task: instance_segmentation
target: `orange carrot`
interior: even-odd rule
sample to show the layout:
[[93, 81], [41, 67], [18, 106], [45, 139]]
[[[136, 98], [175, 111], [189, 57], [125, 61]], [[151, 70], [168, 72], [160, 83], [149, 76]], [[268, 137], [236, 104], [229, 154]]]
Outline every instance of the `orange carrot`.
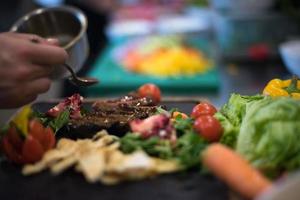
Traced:
[[267, 189], [271, 186], [271, 182], [258, 171], [254, 168], [244, 159], [238, 154], [229, 148], [221, 144], [212, 144], [203, 152], [202, 157], [202, 161], [205, 166], [208, 167], [211, 172], [231, 187], [235, 191], [248, 198], [252, 199], [259, 195], [259, 194]]

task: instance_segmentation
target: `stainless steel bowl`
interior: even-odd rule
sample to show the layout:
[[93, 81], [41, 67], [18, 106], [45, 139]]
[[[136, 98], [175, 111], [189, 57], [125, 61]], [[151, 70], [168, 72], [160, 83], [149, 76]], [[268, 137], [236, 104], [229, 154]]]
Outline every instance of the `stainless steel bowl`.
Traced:
[[[35, 34], [40, 36], [44, 38], [57, 38], [59, 41], [61, 46], [68, 52], [69, 56], [67, 62], [76, 72], [80, 70], [88, 56], [89, 52], [89, 48], [86, 34], [87, 26], [87, 21], [86, 17], [80, 10], [73, 7], [67, 6], [61, 6], [63, 7], [44, 8], [35, 10], [29, 13], [21, 18], [12, 26], [11, 31], [21, 33], [26, 33]], [[52, 75], [52, 79], [57, 79], [65, 77], [69, 75], [68, 71], [62, 66], [57, 66]]]

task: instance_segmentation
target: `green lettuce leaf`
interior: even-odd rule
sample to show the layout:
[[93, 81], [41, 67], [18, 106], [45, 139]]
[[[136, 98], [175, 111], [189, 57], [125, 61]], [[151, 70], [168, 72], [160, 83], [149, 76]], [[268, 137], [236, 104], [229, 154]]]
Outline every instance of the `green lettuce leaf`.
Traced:
[[300, 167], [300, 147], [299, 143], [300, 139], [300, 101], [289, 98], [281, 98], [275, 99], [269, 98], [265, 98], [262, 100], [247, 104], [246, 110], [247, 110], [240, 128], [236, 149], [241, 154], [256, 167], [266, 172], [270, 172], [273, 174], [279, 173], [286, 170], [294, 170]]
[[215, 116], [220, 122], [224, 130], [223, 136], [221, 137], [220, 142], [229, 146], [233, 148], [235, 148], [237, 139], [240, 129], [240, 127], [246, 112], [246, 108], [249, 103], [261, 100], [262, 99], [266, 97], [260, 95], [250, 96], [244, 96], [237, 94], [232, 94], [227, 104], [225, 104]]

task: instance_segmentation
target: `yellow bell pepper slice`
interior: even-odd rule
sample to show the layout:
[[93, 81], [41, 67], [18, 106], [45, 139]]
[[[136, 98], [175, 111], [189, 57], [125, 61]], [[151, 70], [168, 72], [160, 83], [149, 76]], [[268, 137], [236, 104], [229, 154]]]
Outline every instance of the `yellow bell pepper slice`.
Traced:
[[28, 127], [29, 119], [32, 113], [32, 111], [31, 106], [27, 105], [22, 108], [21, 109], [17, 114], [12, 120], [11, 123], [13, 123], [22, 134], [27, 135], [28, 133]]
[[300, 99], [300, 82], [297, 77], [293, 77], [293, 79], [286, 80], [274, 79], [270, 81], [264, 89], [263, 92], [264, 95], [267, 95], [273, 97], [291, 97], [295, 99]]

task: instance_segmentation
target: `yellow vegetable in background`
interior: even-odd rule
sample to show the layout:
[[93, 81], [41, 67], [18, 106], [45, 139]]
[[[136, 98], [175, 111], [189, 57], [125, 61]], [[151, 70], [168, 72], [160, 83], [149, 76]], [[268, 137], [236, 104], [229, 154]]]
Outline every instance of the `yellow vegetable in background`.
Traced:
[[182, 47], [173, 47], [175, 48], [161, 49], [156, 51], [144, 57], [137, 62], [136, 65], [132, 71], [143, 74], [156, 76], [163, 77], [186, 76], [190, 76], [206, 72], [212, 65], [211, 61], [204, 56], [201, 52], [195, 50]]
[[291, 97], [295, 99], [300, 99], [300, 82], [297, 77], [293, 77], [292, 79], [286, 80], [274, 79], [270, 81], [264, 89], [263, 94], [266, 95], [273, 97]]

